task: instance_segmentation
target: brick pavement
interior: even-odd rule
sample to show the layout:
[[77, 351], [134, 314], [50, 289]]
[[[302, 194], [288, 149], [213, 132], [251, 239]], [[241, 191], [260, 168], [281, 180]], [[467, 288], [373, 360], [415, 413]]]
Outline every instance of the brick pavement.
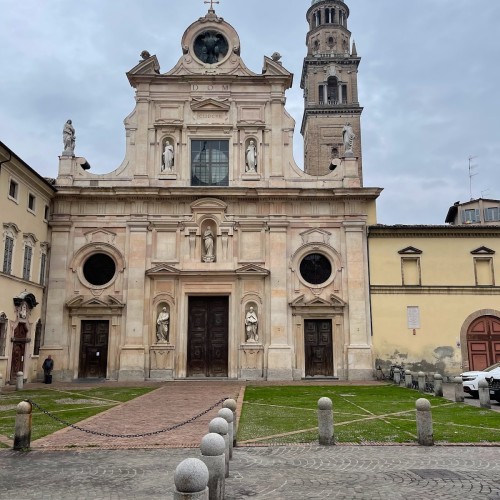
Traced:
[[[78, 425], [91, 431], [104, 432], [110, 434], [131, 434], [152, 432], [170, 427], [199, 414], [221, 399], [229, 397], [237, 399], [242, 384], [236, 382], [194, 382], [173, 382], [166, 384], [151, 392], [128, 402], [121, 404], [81, 422]], [[218, 407], [197, 420], [172, 432], [167, 432], [139, 438], [114, 438], [85, 433], [71, 428], [65, 428], [51, 435], [32, 442], [32, 449], [50, 449], [87, 448], [91, 447], [103, 449], [111, 448], [198, 447], [202, 437], [207, 433], [208, 424], [222, 406]]]

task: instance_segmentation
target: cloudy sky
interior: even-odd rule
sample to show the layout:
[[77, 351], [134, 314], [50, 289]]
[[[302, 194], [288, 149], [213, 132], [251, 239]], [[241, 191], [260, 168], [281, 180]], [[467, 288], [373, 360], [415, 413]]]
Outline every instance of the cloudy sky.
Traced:
[[[360, 101], [364, 109], [362, 120], [365, 185], [385, 188], [377, 205], [380, 224], [442, 224], [451, 203], [470, 200], [469, 157], [473, 156], [472, 197], [500, 198], [500, 75], [499, 0], [346, 0], [352, 12], [348, 23], [362, 60], [359, 73]], [[181, 55], [180, 40], [185, 29], [208, 10], [202, 0], [0, 0], [0, 58], [2, 65], [0, 80], [0, 139], [43, 176], [56, 177], [62, 145], [62, 126], [71, 117], [77, 134], [76, 154], [87, 157], [95, 174], [113, 171], [123, 160], [125, 143], [123, 119], [134, 107], [133, 91], [124, 74], [139, 62], [139, 53], [145, 49], [158, 56], [162, 73], [171, 70]], [[302, 91], [299, 87], [307, 28], [305, 16], [311, 0], [221, 0], [216, 13], [234, 26], [240, 35], [242, 59], [251, 70], [260, 74], [264, 55], [281, 52], [283, 65], [295, 75], [293, 86], [287, 95], [287, 109], [295, 119], [299, 130], [303, 109]], [[295, 133], [296, 162], [303, 164], [300, 132]]]

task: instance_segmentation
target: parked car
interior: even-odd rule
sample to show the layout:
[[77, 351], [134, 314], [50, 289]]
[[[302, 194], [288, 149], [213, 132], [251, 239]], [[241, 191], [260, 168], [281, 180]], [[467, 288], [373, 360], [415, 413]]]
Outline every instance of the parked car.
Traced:
[[472, 397], [477, 399], [479, 397], [478, 388], [478, 384], [480, 380], [485, 380], [494, 376], [498, 376], [500, 379], [500, 362], [495, 363], [495, 364], [488, 367], [482, 371], [473, 371], [463, 372], [460, 376], [462, 377], [462, 381], [464, 392], [471, 395]]
[[490, 399], [493, 399], [500, 403], [500, 375], [494, 375], [493, 377], [485, 379], [489, 382], [490, 395]]

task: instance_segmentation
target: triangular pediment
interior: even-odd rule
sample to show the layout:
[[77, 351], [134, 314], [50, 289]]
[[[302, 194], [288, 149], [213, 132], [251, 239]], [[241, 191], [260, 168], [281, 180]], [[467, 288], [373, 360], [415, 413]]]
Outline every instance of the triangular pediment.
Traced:
[[289, 85], [291, 88], [293, 77], [292, 73], [285, 69], [282, 64], [266, 56], [264, 58], [264, 64], [263, 68], [262, 73], [267, 76], [281, 76], [289, 78]]
[[203, 198], [197, 200], [191, 204], [191, 208], [193, 211], [206, 210], [212, 210], [216, 209], [224, 211], [227, 209], [227, 204], [221, 200], [214, 198]]
[[210, 98], [208, 99], [199, 100], [191, 102], [191, 109], [194, 111], [198, 111], [215, 112], [213, 111], [222, 112], [220, 111], [227, 112], [230, 110], [230, 104]]
[[146, 275], [150, 277], [170, 275], [177, 275], [181, 272], [176, 268], [167, 264], [162, 263], [147, 271], [146, 270]]
[[98, 229], [83, 233], [88, 243], [97, 242], [113, 244], [117, 234], [103, 229]]
[[412, 246], [410, 246], [403, 249], [398, 252], [401, 255], [420, 255], [423, 253], [422, 250], [416, 248]]
[[93, 297], [87, 298], [81, 295], [74, 297], [66, 302], [66, 307], [71, 308], [121, 308], [125, 307], [125, 304], [115, 297], [107, 295], [102, 297]]
[[327, 300], [320, 297], [316, 297], [311, 300], [307, 301], [305, 300], [305, 296], [301, 295], [290, 303], [290, 307], [327, 307], [342, 308], [346, 306], [346, 303], [337, 297], [333, 295], [330, 296], [330, 300]]
[[332, 235], [330, 232], [319, 229], [311, 229], [300, 234], [304, 244], [313, 243], [323, 243], [328, 244]]
[[237, 275], [251, 275], [268, 276], [270, 273], [270, 271], [262, 267], [255, 264], [249, 264], [237, 269], [235, 271]]
[[480, 247], [476, 249], [471, 252], [472, 255], [494, 255], [495, 253], [495, 251], [487, 247], [483, 246]]
[[144, 60], [143, 60], [128, 72], [127, 75], [129, 77], [137, 75], [156, 75], [160, 73], [160, 66], [157, 57], [154, 55]]

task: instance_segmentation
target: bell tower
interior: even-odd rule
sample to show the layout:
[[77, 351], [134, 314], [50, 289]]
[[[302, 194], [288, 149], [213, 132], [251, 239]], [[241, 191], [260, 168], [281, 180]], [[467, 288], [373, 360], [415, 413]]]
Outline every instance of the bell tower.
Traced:
[[[312, 0], [311, 5], [306, 14], [309, 29], [306, 40], [307, 54], [304, 60], [300, 86], [304, 91], [305, 104], [301, 130], [304, 140], [304, 162], [305, 172], [311, 175], [326, 175], [334, 168], [338, 158], [353, 156], [358, 158], [358, 174], [361, 183], [362, 178], [360, 117], [363, 109], [358, 102], [357, 76], [360, 59], [357, 54], [355, 43], [351, 43], [351, 33], [348, 29], [349, 8], [343, 0]], [[349, 124], [356, 137], [352, 144], [352, 150], [347, 151], [343, 138], [344, 127]]]

